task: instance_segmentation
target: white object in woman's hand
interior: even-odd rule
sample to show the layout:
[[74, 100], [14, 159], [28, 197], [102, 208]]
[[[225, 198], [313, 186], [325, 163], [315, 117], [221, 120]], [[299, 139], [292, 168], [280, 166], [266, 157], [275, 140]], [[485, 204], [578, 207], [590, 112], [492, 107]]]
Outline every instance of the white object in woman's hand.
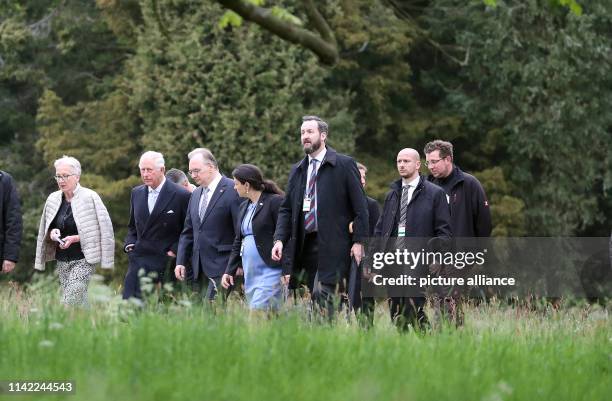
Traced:
[[53, 241], [59, 242], [59, 241], [61, 237], [61, 233], [59, 229], [55, 228], [50, 231], [50, 239]]

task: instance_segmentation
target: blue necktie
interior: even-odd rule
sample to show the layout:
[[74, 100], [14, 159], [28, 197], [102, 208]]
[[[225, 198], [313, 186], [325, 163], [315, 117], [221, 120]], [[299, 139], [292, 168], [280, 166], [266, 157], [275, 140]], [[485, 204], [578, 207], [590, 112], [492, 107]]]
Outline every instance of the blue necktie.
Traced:
[[154, 189], [150, 189], [149, 191], [148, 198], [148, 209], [150, 214], [151, 214], [154, 208], [156, 201], [158, 197], [159, 192], [158, 191]]

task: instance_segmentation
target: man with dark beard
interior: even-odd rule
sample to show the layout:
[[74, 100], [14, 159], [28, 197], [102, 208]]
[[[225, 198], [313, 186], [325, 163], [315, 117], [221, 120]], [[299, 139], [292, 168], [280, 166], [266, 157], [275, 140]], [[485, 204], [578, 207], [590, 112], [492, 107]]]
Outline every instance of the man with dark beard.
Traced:
[[[359, 264], [363, 255], [363, 241], [368, 237], [368, 213], [366, 197], [360, 182], [360, 174], [354, 160], [348, 156], [338, 153], [325, 143], [329, 134], [328, 124], [317, 116], [304, 116], [301, 128], [301, 141], [306, 157], [301, 161], [292, 167], [288, 181], [286, 196], [280, 208], [274, 239], [274, 246], [272, 250], [272, 259], [276, 261], [280, 260], [284, 252], [288, 252], [287, 258], [293, 279], [293, 287], [302, 280], [306, 282], [312, 295], [312, 299], [331, 319], [334, 311], [334, 297], [345, 289], [345, 284], [352, 256]], [[349, 224], [353, 221], [353, 235], [349, 231]]]

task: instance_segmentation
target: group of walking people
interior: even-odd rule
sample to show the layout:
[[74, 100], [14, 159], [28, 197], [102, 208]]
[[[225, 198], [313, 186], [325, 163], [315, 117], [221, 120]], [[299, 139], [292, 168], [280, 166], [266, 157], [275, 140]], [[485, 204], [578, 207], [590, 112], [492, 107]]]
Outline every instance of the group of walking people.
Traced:
[[[455, 164], [452, 144], [439, 140], [428, 143], [424, 148], [429, 176], [419, 174], [421, 160], [418, 150], [407, 148], [399, 151], [396, 161], [399, 179], [392, 184], [381, 211], [377, 202], [365, 194], [367, 168], [346, 155], [337, 152], [327, 144], [330, 133], [328, 123], [316, 116], [303, 116], [299, 136], [305, 157], [291, 168], [285, 193], [274, 182], [265, 179], [257, 166], [243, 163], [233, 170], [230, 178], [221, 174], [216, 158], [208, 148], [196, 148], [188, 154], [188, 173], [196, 185], [191, 184], [183, 172], [176, 169], [166, 170], [163, 154], [153, 151], [143, 153], [138, 163], [143, 184], [131, 189], [128, 232], [123, 245], [129, 264], [122, 289], [123, 299], [142, 297], [141, 277], [152, 274], [155, 281], [168, 280], [164, 273], [170, 265], [177, 280], [191, 282], [197, 292], [210, 301], [227, 294], [237, 284], [236, 276], [244, 276], [244, 290], [250, 308], [254, 310], [275, 310], [281, 305], [283, 288], [307, 288], [314, 307], [331, 317], [347, 290], [347, 282], [351, 264], [359, 266], [364, 256], [364, 244], [369, 237], [468, 237], [489, 236], [491, 232], [489, 205], [484, 190], [476, 178], [460, 170]], [[43, 208], [36, 247], [35, 269], [44, 270], [46, 262], [56, 260], [64, 304], [87, 305], [87, 285], [98, 263], [103, 268], [113, 268], [115, 242], [111, 220], [99, 194], [80, 185], [81, 165], [74, 157], [64, 156], [54, 162], [58, 191], [50, 194]], [[19, 204], [13, 179], [2, 171], [0, 178], [1, 229], [3, 272], [8, 273], [17, 261], [21, 229]], [[420, 326], [424, 324], [424, 297], [390, 299], [391, 318], [396, 321]], [[374, 299], [360, 298], [359, 306], [371, 319]]]

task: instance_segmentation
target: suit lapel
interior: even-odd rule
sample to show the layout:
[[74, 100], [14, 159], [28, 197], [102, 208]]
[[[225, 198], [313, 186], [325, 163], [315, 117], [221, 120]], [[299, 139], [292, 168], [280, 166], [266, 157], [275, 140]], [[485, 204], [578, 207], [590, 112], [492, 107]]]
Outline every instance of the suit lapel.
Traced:
[[157, 218], [167, 205], [173, 198], [175, 194], [175, 190], [172, 187], [170, 182], [166, 182], [162, 188], [159, 195], [152, 212], [150, 217]]
[[200, 225], [199, 216], [199, 202], [202, 192], [202, 187], [200, 186], [195, 189], [192, 193], [190, 206], [191, 210], [189, 212], [191, 213], [192, 225], [195, 227]]
[[[299, 187], [300, 191], [299, 196], [299, 203], [302, 201], [305, 194], [308, 172], [308, 156], [306, 156], [301, 163], [300, 167], [301, 173]], [[298, 207], [300, 211], [303, 205], [299, 204], [298, 203]]]
[[240, 208], [239, 217], [239, 221], [242, 222], [246, 214], [246, 212], [248, 209], [249, 202], [248, 200], [244, 202], [243, 203]]
[[265, 203], [267, 198], [267, 194], [263, 193], [262, 193], [256, 205], [255, 210], [253, 214], [253, 220], [257, 214], [261, 211]]
[[136, 199], [135, 205], [135, 209], [138, 208], [135, 212], [139, 215], [141, 221], [147, 221], [150, 214], [148, 208], [148, 188], [145, 184], [137, 194], [138, 199]]
[[[147, 223], [145, 227], [145, 231], [149, 228], [152, 223], [158, 218], [166, 206], [175, 195], [175, 191], [171, 187], [170, 182], [166, 182], [162, 187], [150, 216], [148, 218]], [[147, 204], [147, 212], [148, 210], [148, 202]], [[147, 195], [148, 198], [148, 192]]]
[[223, 195], [227, 189], [224, 177], [223, 176], [214, 192], [209, 200], [204, 216], [200, 224], [203, 224], [204, 222], [210, 214], [216, 203]]

